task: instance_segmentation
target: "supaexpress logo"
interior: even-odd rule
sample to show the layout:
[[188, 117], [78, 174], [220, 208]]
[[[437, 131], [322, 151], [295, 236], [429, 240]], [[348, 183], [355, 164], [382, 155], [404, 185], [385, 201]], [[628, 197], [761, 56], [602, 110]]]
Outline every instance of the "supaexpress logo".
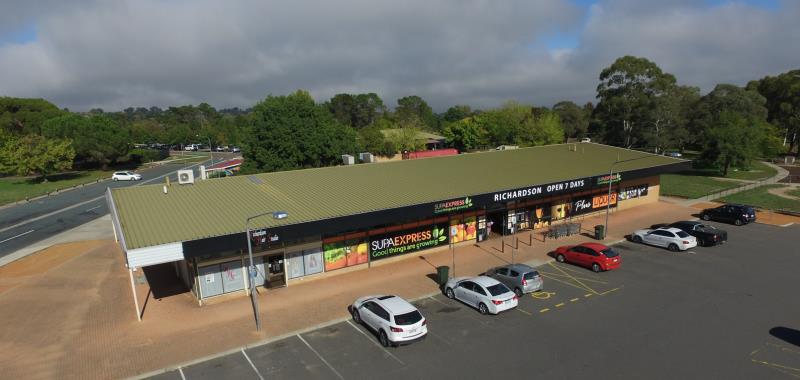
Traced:
[[600, 185], [618, 182], [621, 181], [621, 173], [617, 173], [610, 176], [608, 175], [602, 176], [597, 179], [597, 184]]
[[430, 229], [409, 233], [402, 234], [397, 236], [381, 238], [370, 242], [370, 254], [373, 259], [378, 259], [399, 254], [407, 253], [439, 245], [447, 240], [444, 228], [434, 226]]
[[472, 208], [473, 204], [471, 198], [465, 196], [465, 198], [453, 200], [442, 202], [435, 204], [434, 209], [434, 213], [439, 213], [450, 212]]

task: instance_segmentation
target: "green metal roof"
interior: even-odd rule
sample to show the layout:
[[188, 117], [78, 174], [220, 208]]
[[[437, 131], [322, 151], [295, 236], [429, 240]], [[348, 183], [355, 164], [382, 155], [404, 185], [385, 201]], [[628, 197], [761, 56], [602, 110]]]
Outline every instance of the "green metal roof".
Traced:
[[[423, 131], [417, 131], [416, 136], [417, 139], [430, 140], [445, 140], [445, 137], [441, 136], [431, 133]], [[400, 129], [383, 129], [381, 131], [385, 137], [395, 137], [400, 133]]]
[[253, 221], [252, 226], [265, 227], [306, 222], [518, 188], [598, 175], [608, 172], [611, 164], [617, 160], [648, 157], [616, 165], [614, 171], [628, 171], [684, 162], [677, 159], [592, 143], [578, 143], [547, 146], [410, 160], [300, 170], [194, 181], [191, 185], [172, 184], [165, 195], [162, 189], [163, 183], [111, 189], [127, 248], [131, 249], [243, 232], [246, 217], [262, 212], [280, 210], [289, 212], [289, 218], [281, 220], [264, 217]]

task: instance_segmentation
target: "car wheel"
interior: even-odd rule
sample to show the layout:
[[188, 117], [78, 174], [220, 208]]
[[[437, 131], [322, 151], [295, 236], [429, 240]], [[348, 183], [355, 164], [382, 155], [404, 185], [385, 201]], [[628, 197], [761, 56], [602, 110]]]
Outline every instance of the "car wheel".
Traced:
[[601, 267], [598, 263], [593, 263], [591, 268], [593, 272], [598, 273], [600, 272], [602, 268]]
[[379, 340], [380, 342], [383, 347], [388, 347], [390, 344], [390, 340], [389, 342], [388, 337], [386, 334], [383, 330], [380, 330], [379, 336]]
[[669, 250], [673, 252], [675, 252], [679, 251], [679, 248], [677, 244], [673, 243], [671, 243], [668, 247]]
[[634, 241], [632, 242], [638, 243], [642, 243], [642, 238], [640, 236], [636, 235], [634, 235], [632, 240]]
[[450, 288], [446, 288], [445, 293], [446, 296], [450, 299], [455, 299], [454, 291]]
[[707, 244], [703, 241], [705, 240], [698, 239], [697, 242], [699, 244], [697, 245], [702, 247], [706, 245]]
[[116, 182], [117, 180], [118, 182], [118, 178], [113, 178], [112, 180]]
[[562, 254], [558, 254], [556, 258], [558, 262], [563, 263], [565, 262], [565, 256]]
[[736, 226], [740, 226], [744, 223], [739, 219], [736, 219], [734, 223]]
[[514, 288], [514, 292], [516, 296], [521, 298], [523, 295], [523, 293], [520, 288]]
[[709, 221], [711, 219], [710, 215], [706, 214], [702, 214], [704, 215], [701, 215], [701, 218], [705, 221]]
[[354, 309], [352, 312], [352, 317], [354, 321], [358, 324], [361, 324], [362, 321], [361, 321], [359, 312], [358, 311]]
[[488, 308], [484, 303], [480, 303], [478, 309], [481, 315], [487, 315], [489, 312]]

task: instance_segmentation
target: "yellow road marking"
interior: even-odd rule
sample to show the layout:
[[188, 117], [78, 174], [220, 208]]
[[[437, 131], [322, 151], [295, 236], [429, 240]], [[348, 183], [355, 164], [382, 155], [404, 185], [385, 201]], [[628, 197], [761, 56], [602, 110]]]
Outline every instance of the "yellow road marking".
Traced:
[[619, 290], [622, 287], [618, 287], [613, 289], [612, 289], [602, 293], [599, 293], [599, 295], [605, 295], [612, 292]]
[[592, 282], [604, 284], [608, 284], [608, 282], [599, 280], [586, 278], [582, 277], [572, 276], [554, 273], [547, 272], [543, 271], [539, 271], [540, 274], [545, 274], [551, 276], [567, 277], [576, 279], [580, 279], [580, 280]]
[[584, 287], [584, 289], [590, 292], [597, 294], [598, 292], [589, 287], [573, 276], [567, 273], [563, 270], [560, 268], [556, 267], [552, 262], [548, 264], [552, 267], [561, 272], [565, 275], [569, 277], [576, 282]]
[[535, 299], [540, 299], [545, 300], [543, 299], [548, 299], [552, 296], [556, 295], [556, 293], [554, 292], [550, 292], [540, 291], [542, 292], [537, 292], [531, 293], [531, 297]]
[[574, 302], [575, 302], [579, 300], [579, 298], [574, 298], [569, 301]]
[[[798, 371], [798, 373], [800, 373], [800, 369], [798, 368], [791, 367], [773, 363], [768, 362], [759, 360], [751, 359], [751, 361], [756, 363], [761, 364], [772, 367], [793, 371]], [[784, 372], [795, 377], [800, 377], [800, 376], [790, 373]]]
[[542, 310], [541, 308], [540, 313], [542, 313], [546, 312], [550, 310], [549, 308], [545, 308], [543, 309]]
[[558, 303], [560, 304], [556, 304], [555, 307], [560, 307], [564, 306], [564, 303]]
[[796, 354], [800, 354], [800, 351], [796, 351], [789, 348], [787, 348], [783, 346], [771, 343], [768, 342], [767, 345], [775, 347], [781, 350], [782, 351], [786, 351], [791, 352]]
[[551, 280], [559, 282], [576, 288], [585, 291], [589, 290], [592, 291], [590, 289], [586, 289], [580, 286], [578, 286], [572, 283], [567, 281], [561, 280], [557, 278], [546, 275], [542, 275], [542, 276]]

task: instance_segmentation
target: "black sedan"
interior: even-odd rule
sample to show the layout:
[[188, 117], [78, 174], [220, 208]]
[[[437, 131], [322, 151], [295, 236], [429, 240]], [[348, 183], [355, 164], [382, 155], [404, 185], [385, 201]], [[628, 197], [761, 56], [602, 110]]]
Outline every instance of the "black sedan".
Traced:
[[666, 224], [660, 224], [652, 226], [652, 228], [671, 227], [680, 229], [697, 238], [698, 245], [703, 246], [712, 246], [725, 243], [727, 240], [727, 232], [710, 225], [697, 221], [680, 221], [668, 225]]

